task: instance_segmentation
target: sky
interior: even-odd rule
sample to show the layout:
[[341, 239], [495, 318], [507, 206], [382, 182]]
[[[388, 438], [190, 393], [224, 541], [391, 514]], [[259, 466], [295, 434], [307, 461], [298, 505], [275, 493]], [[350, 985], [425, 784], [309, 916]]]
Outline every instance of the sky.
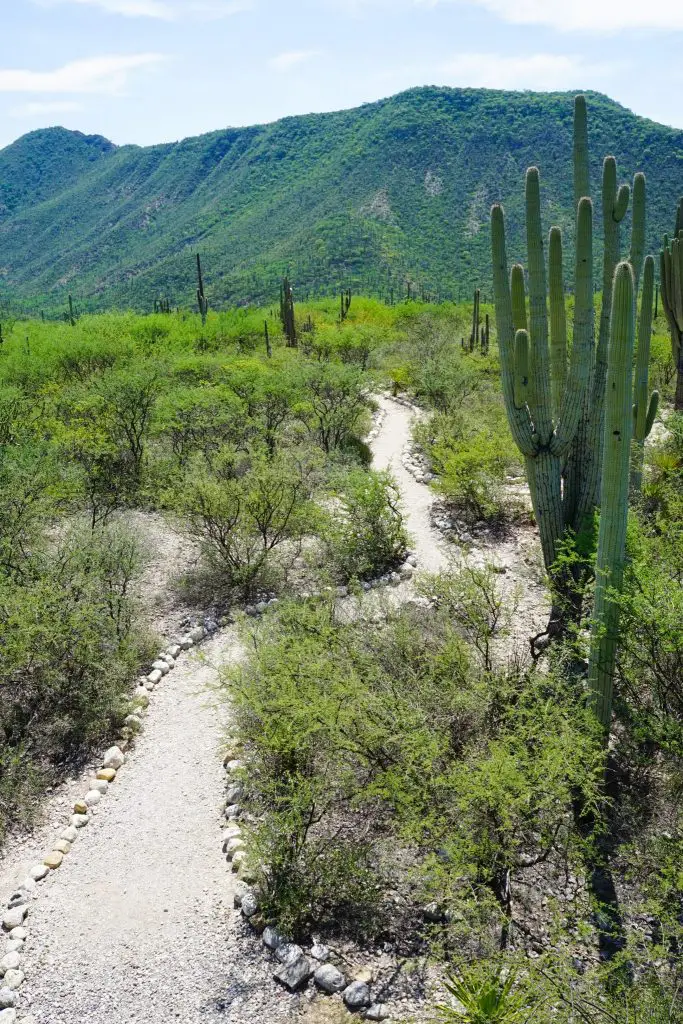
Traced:
[[4, 0], [0, 41], [0, 147], [29, 131], [57, 124], [91, 134], [101, 134], [118, 144], [148, 144], [170, 141], [221, 128], [267, 122], [289, 115], [352, 107], [419, 85], [435, 85], [547, 90], [592, 89], [604, 92], [639, 114], [683, 130], [683, 0], [290, 0]]

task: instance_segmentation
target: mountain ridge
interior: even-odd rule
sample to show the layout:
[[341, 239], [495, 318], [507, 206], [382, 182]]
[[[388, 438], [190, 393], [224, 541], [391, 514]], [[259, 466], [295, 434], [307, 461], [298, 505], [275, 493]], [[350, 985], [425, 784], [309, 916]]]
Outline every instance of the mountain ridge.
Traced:
[[[360, 107], [327, 113], [292, 116], [262, 125], [221, 129], [174, 143], [117, 146], [102, 137], [53, 128], [27, 134], [0, 152], [0, 293], [6, 304], [37, 302], [49, 309], [61, 306], [70, 290], [83, 308], [118, 306], [149, 309], [158, 294], [186, 304], [194, 298], [192, 256], [201, 250], [211, 305], [269, 300], [276, 292], [278, 276], [288, 270], [299, 292], [333, 292], [343, 285], [401, 295], [408, 286], [447, 298], [478, 284], [488, 287], [488, 210], [493, 201], [503, 201], [508, 217], [512, 258], [523, 258], [523, 174], [529, 164], [538, 163], [542, 176], [546, 224], [560, 223], [572, 247], [571, 148], [572, 94], [429, 87], [413, 89]], [[683, 180], [683, 133], [640, 117], [600, 93], [588, 93], [593, 195], [597, 194], [602, 157], [612, 152], [618, 158], [621, 181], [642, 168], [649, 179], [649, 245], [652, 250], [669, 223]]]

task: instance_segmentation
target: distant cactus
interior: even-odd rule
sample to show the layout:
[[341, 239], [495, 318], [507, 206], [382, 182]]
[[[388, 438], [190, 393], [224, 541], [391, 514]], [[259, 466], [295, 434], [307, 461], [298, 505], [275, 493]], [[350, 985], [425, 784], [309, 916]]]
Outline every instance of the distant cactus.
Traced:
[[199, 253], [197, 253], [196, 258], [198, 282], [197, 294], [197, 300], [203, 326], [205, 325], [208, 312], [208, 301], [205, 296], [200, 257]]
[[264, 328], [266, 351], [267, 357], [270, 358], [272, 357], [272, 348], [268, 328], [268, 324], [267, 319], [264, 323]]
[[69, 293], [68, 300], [68, 305], [69, 307], [67, 317], [67, 321], [71, 326], [75, 326], [76, 320], [73, 303], [72, 297]]
[[340, 322], [343, 322], [347, 318], [351, 303], [352, 293], [349, 287], [346, 291], [342, 291], [340, 297]]
[[287, 347], [296, 347], [297, 343], [297, 335], [295, 317], [293, 293], [288, 277], [285, 275], [280, 288], [280, 316], [285, 336], [287, 340]]

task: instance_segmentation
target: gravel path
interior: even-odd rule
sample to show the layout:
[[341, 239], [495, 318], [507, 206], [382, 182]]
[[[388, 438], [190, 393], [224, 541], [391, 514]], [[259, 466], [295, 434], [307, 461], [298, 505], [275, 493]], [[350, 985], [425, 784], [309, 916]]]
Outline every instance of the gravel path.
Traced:
[[[211, 686], [217, 681], [217, 666], [239, 658], [241, 648], [234, 629], [227, 628], [193, 652], [183, 656], [154, 693], [145, 728], [89, 826], [79, 836], [63, 866], [40, 884], [28, 916], [28, 937], [22, 963], [26, 976], [17, 1008], [32, 1013], [37, 1024], [161, 1024], [178, 1019], [188, 1024], [276, 1024], [294, 1019], [319, 1022], [330, 1019], [323, 1000], [310, 1006], [275, 986], [263, 948], [233, 908], [234, 879], [221, 852], [221, 828], [225, 783], [221, 749], [226, 708]], [[449, 562], [448, 546], [428, 521], [432, 494], [403, 468], [400, 455], [409, 439], [412, 412], [397, 403], [382, 398], [384, 421], [372, 446], [377, 468], [391, 468], [400, 486], [408, 528], [421, 568], [436, 572]], [[67, 822], [72, 801], [87, 790], [86, 778], [71, 780], [46, 800], [43, 824], [29, 836], [12, 843], [0, 863], [0, 898], [5, 903], [32, 863], [42, 858]]]

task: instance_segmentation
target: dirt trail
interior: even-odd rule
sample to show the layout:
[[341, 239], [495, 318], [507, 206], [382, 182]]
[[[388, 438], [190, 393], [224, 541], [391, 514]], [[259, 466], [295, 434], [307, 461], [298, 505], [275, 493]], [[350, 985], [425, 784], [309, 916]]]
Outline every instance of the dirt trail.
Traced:
[[[160, 1024], [178, 1019], [188, 1024], [262, 1024], [277, 1024], [299, 1014], [298, 1002], [276, 987], [259, 942], [249, 935], [233, 908], [234, 880], [221, 853], [220, 830], [225, 783], [221, 753], [224, 707], [212, 688], [217, 678], [217, 666], [240, 657], [240, 645], [234, 629], [226, 628], [192, 654], [184, 655], [155, 692], [144, 729], [119, 776], [60, 868], [39, 886], [27, 920], [29, 934], [22, 963], [26, 976], [19, 1002], [19, 1022], [30, 1011], [38, 1024]], [[431, 493], [405, 470], [400, 457], [410, 435], [411, 411], [383, 398], [384, 423], [372, 446], [377, 468], [390, 468], [399, 482], [408, 526], [421, 570], [438, 571], [449, 563], [448, 545], [430, 524]], [[87, 790], [86, 778], [71, 781], [46, 801], [44, 822], [30, 837], [11, 843], [0, 864], [0, 898], [5, 902], [34, 862], [42, 858], [67, 822], [72, 801]]]

